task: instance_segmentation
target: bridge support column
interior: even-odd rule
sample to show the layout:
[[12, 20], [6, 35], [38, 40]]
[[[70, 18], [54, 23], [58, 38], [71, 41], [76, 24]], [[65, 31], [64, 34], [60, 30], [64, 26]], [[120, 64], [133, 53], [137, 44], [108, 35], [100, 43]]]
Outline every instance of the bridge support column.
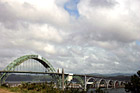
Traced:
[[62, 69], [62, 89], [64, 92], [64, 69]]
[[85, 82], [84, 86], [84, 90], [85, 92], [87, 88], [85, 87], [87, 87], [86, 76], [85, 74]]
[[109, 87], [109, 83], [107, 83], [106, 86], [107, 90]]
[[0, 81], [0, 87], [2, 84], [1, 79]]
[[95, 88], [99, 88], [100, 86], [99, 82], [97, 82], [97, 87]]
[[2, 84], [2, 78], [1, 77], [2, 73], [0, 73], [0, 87]]

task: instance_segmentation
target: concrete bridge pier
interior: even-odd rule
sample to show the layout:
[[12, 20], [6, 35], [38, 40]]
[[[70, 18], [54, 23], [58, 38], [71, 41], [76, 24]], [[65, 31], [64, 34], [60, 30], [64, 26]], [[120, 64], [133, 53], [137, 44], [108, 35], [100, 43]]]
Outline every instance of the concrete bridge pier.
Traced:
[[0, 87], [2, 84], [1, 79], [0, 81]]
[[64, 92], [64, 69], [62, 69], [62, 89]]
[[85, 80], [84, 84], [85, 82], [84, 87], [84, 91], [88, 90], [87, 89], [87, 83], [86, 74], [85, 76]]
[[99, 82], [97, 80], [96, 87], [97, 88], [101, 87], [100, 86]]

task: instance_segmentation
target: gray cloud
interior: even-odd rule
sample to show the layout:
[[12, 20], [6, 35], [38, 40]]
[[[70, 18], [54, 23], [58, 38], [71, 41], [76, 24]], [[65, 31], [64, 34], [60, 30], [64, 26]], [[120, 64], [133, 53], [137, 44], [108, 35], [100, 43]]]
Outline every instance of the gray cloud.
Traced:
[[112, 7], [116, 4], [118, 3], [114, 0], [90, 0], [90, 4], [94, 7]]
[[[13, 1], [6, 0], [4, 1], [0, 1], [0, 43], [0, 69], [2, 69], [8, 64], [18, 57], [28, 54], [36, 54], [40, 55], [44, 57], [56, 68], [64, 68], [66, 72], [79, 73], [122, 73], [132, 73], [138, 71], [140, 66], [139, 63], [140, 50], [140, 46], [136, 44], [136, 40], [140, 42], [140, 38], [139, 36], [140, 32], [139, 23], [140, 15], [138, 11], [140, 8], [137, 0], [133, 2], [123, 1], [119, 0], [113, 1], [115, 0], [80, 0], [77, 6], [80, 16], [76, 19], [72, 16], [64, 9], [64, 4], [68, 1], [61, 0], [61, 3], [54, 0], [41, 2], [39, 1], [34, 2], [13, 0]], [[128, 2], [130, 5], [128, 7]]]

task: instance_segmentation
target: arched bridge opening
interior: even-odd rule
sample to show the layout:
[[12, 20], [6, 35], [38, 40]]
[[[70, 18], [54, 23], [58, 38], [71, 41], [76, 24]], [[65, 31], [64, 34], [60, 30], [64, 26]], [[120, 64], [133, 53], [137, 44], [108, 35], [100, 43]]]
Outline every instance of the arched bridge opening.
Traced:
[[68, 85], [69, 88], [81, 88], [85, 85], [84, 84], [82, 77], [78, 76], [73, 76], [73, 77], [69, 84]]
[[96, 88], [96, 79], [92, 77], [91, 77], [87, 79], [86, 83], [87, 89], [92, 88]]
[[114, 80], [114, 88], [119, 88], [120, 87], [119, 83], [120, 82], [116, 80], [115, 82]]
[[114, 88], [114, 84], [113, 80], [108, 80], [107, 83], [107, 88]]
[[119, 85], [120, 88], [124, 88], [125, 86], [125, 84], [122, 80], [121, 82], [120, 80]]
[[97, 88], [107, 88], [107, 83], [105, 79], [100, 79], [99, 81], [98, 79]]
[[[24, 71], [27, 72], [25, 71], [32, 72], [56, 72], [52, 65], [44, 58], [38, 55], [26, 55], [21, 57], [20, 57], [15, 60], [8, 65], [3, 71], [17, 71], [21, 72], [19, 71], [24, 72]], [[3, 84], [9, 75], [9, 73], [5, 73], [7, 72], [3, 73], [0, 77], [1, 84], [2, 82]]]

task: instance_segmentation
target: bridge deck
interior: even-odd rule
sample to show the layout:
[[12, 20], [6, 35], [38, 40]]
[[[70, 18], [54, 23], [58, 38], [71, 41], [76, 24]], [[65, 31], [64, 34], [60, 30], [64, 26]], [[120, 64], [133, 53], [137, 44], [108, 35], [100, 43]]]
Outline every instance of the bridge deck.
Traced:
[[[25, 71], [0, 71], [0, 73], [24, 73], [37, 74], [51, 74], [62, 75], [62, 73], [50, 72], [39, 72]], [[102, 77], [98, 77], [91, 75], [77, 74], [73, 74], [73, 76], [80, 76], [85, 77], [83, 76], [90, 77], [100, 78]], [[70, 75], [68, 73], [64, 73], [66, 75]]]

